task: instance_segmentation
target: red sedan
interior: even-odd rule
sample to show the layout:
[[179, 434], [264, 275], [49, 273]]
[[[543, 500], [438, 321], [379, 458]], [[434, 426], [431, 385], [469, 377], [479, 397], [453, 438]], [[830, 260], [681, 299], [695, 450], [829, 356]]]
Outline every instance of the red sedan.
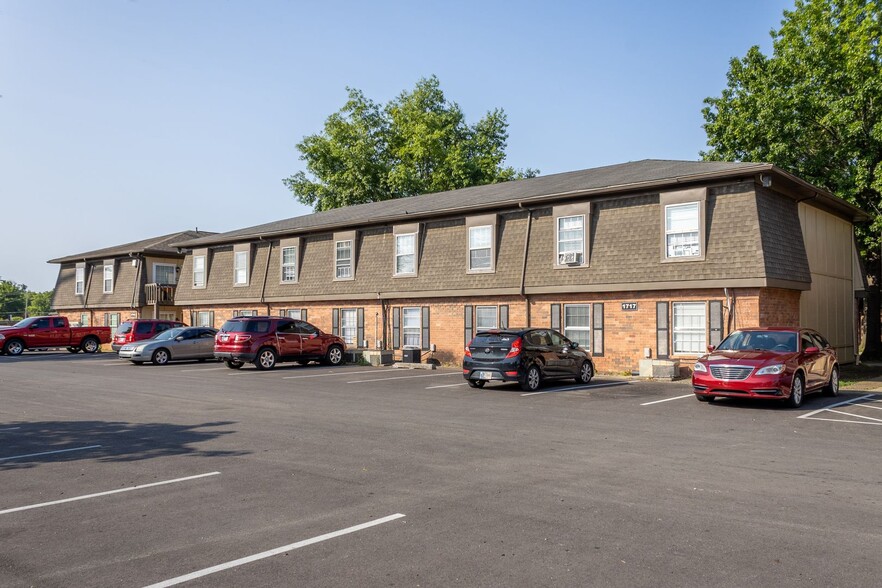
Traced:
[[699, 358], [694, 365], [692, 380], [694, 392], [699, 401], [706, 402], [722, 397], [767, 399], [783, 401], [792, 407], [800, 407], [806, 394], [821, 391], [835, 397], [839, 390], [839, 369], [835, 349], [816, 331], [799, 328], [753, 328], [734, 331], [716, 347], [708, 347], [709, 353]]

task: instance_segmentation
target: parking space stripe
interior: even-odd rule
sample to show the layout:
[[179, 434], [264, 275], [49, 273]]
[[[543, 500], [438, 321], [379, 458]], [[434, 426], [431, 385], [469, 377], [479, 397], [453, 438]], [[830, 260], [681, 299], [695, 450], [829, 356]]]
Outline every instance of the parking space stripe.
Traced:
[[350, 384], [367, 383], [374, 382], [393, 380], [408, 379], [434, 377], [447, 376], [456, 375], [461, 377], [461, 374], [457, 372], [452, 373], [434, 374], [410, 376], [402, 376], [386, 378], [381, 378], [365, 380], [351, 381], [345, 383]]
[[130, 365], [130, 362], [126, 363], [120, 361], [115, 363], [99, 364], [99, 366], [104, 367], [112, 367], [125, 366]]
[[373, 373], [375, 374], [379, 372], [386, 373], [393, 370], [381, 370], [373, 369], [375, 370], [370, 370], [351, 372], [346, 370], [335, 372], [326, 372], [315, 374], [296, 376], [286, 376], [281, 379], [296, 379], [311, 378], [335, 376]]
[[211, 368], [204, 368], [192, 369], [178, 370], [179, 373], [202, 372], [211, 371], [225, 370], [229, 368], [223, 367], [215, 367]]
[[383, 524], [405, 517], [405, 514], [397, 513], [382, 518], [315, 537], [280, 547], [211, 567], [147, 586], [146, 588], [165, 588], [236, 567], [308, 546], [314, 544]]
[[681, 399], [694, 397], [694, 394], [689, 394], [665, 399], [654, 401], [643, 403], [641, 403], [641, 406], [646, 406], [666, 402]]
[[17, 430], [22, 428], [20, 427], [10, 427], [12, 428], [8, 428], [0, 429], [0, 432], [3, 432]]
[[462, 383], [443, 385], [433, 386], [424, 388], [428, 390], [433, 389], [444, 388], [457, 387], [467, 385], [467, 382], [462, 382]]
[[572, 386], [568, 387], [551, 389], [535, 392], [521, 394], [522, 397], [552, 393], [584, 390], [588, 390], [596, 388], [609, 387], [615, 386], [628, 385], [628, 382], [610, 382], [612, 383], [607, 383], [591, 385]]
[[800, 416], [796, 418], [807, 419], [815, 415], [828, 410], [834, 408], [855, 403], [859, 401], [877, 397], [875, 394], [868, 394], [857, 398], [845, 400], [817, 410], [811, 412]]
[[90, 446], [60, 450], [36, 453], [0, 458], [0, 461], [19, 459], [24, 458], [41, 456], [62, 453], [85, 450], [99, 448], [103, 445], [93, 445]]
[[844, 415], [855, 418], [863, 419], [876, 422], [882, 424], [882, 419], [856, 414], [848, 413], [836, 410], [828, 409], [827, 412]]
[[28, 510], [65, 503], [93, 498], [131, 491], [181, 482], [212, 476], [221, 474], [217, 471], [198, 475], [152, 483], [86, 495], [42, 503], [20, 507], [8, 509], [0, 511], [0, 515]]

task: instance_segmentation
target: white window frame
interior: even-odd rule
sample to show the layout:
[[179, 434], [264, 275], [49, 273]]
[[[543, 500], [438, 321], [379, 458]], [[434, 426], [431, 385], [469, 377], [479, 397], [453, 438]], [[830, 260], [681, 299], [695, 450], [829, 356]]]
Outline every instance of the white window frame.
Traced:
[[402, 307], [401, 318], [401, 328], [402, 346], [416, 346], [422, 348], [422, 326], [421, 322], [422, 316], [422, 307]]
[[171, 268], [173, 280], [170, 284], [177, 284], [177, 267], [175, 264], [159, 263], [153, 263], [153, 283], [160, 283], [157, 278], [157, 268]]
[[234, 286], [243, 286], [248, 284], [248, 275], [249, 251], [234, 251]]
[[[298, 249], [296, 245], [287, 246], [281, 247], [280, 255], [281, 269], [281, 283], [285, 283], [289, 284], [298, 282], [298, 270], [297, 266], [298, 258]], [[287, 252], [293, 251], [293, 260], [286, 261], [285, 256]]]
[[111, 327], [111, 336], [115, 335], [117, 330], [119, 327], [121, 319], [120, 313], [107, 313], [106, 318], [106, 326]]
[[[475, 312], [474, 331], [476, 332], [484, 330], [497, 329], [499, 324], [499, 306], [487, 306], [483, 305], [481, 306], [475, 306]], [[481, 311], [488, 311], [486, 310], [491, 309], [493, 313], [493, 317], [494, 321], [492, 325], [486, 324], [482, 327], [481, 320], [482, 322]]]
[[85, 267], [75, 267], [75, 295], [83, 295], [85, 291]]
[[[664, 215], [665, 239], [664, 243], [666, 259], [702, 258], [701, 227], [701, 202], [693, 201], [666, 205]], [[681, 229], [675, 230], [671, 228], [671, 212], [687, 209], [694, 209], [694, 226], [686, 230]], [[694, 238], [684, 242], [671, 244], [672, 240], [694, 234]], [[677, 251], [685, 251], [689, 249], [689, 253], [677, 253]]]
[[211, 311], [196, 311], [196, 324], [192, 326], [203, 327], [207, 327], [212, 328], [215, 326], [211, 322]]
[[[349, 239], [335, 241], [335, 280], [349, 280], [353, 279], [352, 263], [353, 257], [353, 240]], [[341, 257], [341, 251], [347, 249], [349, 252], [348, 257]]]
[[103, 293], [108, 294], [113, 293], [114, 281], [114, 268], [112, 264], [105, 264], [103, 267]]
[[[672, 355], [687, 356], [697, 356], [706, 352], [707, 340], [707, 302], [673, 302], [671, 306], [671, 321]], [[697, 320], [700, 325], [694, 324]]]
[[[193, 257], [193, 288], [205, 288], [206, 266], [206, 255], [197, 255]], [[198, 266], [201, 265], [201, 268]]]
[[[556, 222], [556, 240], [557, 266], [583, 265], [585, 261], [585, 235], [586, 215], [582, 214], [558, 216]], [[582, 235], [577, 239], [572, 239], [562, 240], [561, 235], [562, 231], [561, 226], [563, 222], [571, 219], [579, 219], [581, 225], [579, 229]], [[561, 246], [565, 243], [572, 243], [578, 241], [579, 245], [579, 250], [563, 251]], [[575, 261], [569, 262], [565, 261], [564, 256], [567, 253], [576, 253], [578, 257]], [[570, 231], [575, 229], [566, 229]]]
[[287, 317], [295, 320], [302, 320], [302, 309], [289, 309], [285, 311]]
[[80, 316], [80, 326], [86, 327], [90, 326], [90, 322], [89, 320], [90, 316], [89, 313], [81, 313]]
[[[416, 275], [416, 246], [418, 233], [411, 233], [395, 234], [395, 257], [394, 276], [412, 276]], [[399, 261], [410, 255], [410, 261], [409, 266], [405, 269], [400, 269]], [[403, 239], [410, 239], [410, 251], [402, 251], [401, 243]]]
[[[493, 256], [494, 225], [477, 225], [468, 227], [468, 270], [471, 272], [490, 272], [494, 271]], [[483, 251], [487, 250], [487, 266], [475, 267], [473, 264], [473, 252]], [[476, 246], [473, 237], [479, 231], [489, 233], [487, 245], [481, 244], [481, 247]]]
[[249, 317], [258, 316], [257, 310], [237, 310], [233, 312], [233, 317]]
[[358, 337], [358, 310], [355, 308], [346, 308], [340, 309], [339, 324], [339, 335], [347, 345], [359, 346]]
[[[578, 342], [581, 347], [590, 352], [591, 344], [591, 304], [563, 304], [563, 335], [572, 341]], [[567, 312], [569, 309], [584, 309], [587, 320], [585, 325], [571, 325], [569, 322], [570, 317]]]
[[159, 320], [173, 321], [177, 320], [175, 311], [159, 311]]

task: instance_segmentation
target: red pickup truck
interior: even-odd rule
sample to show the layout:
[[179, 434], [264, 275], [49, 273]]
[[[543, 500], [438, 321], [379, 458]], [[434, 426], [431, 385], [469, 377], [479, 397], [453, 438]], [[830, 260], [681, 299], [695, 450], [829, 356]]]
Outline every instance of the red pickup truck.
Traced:
[[73, 354], [81, 350], [87, 353], [94, 353], [98, 351], [101, 344], [111, 342], [111, 327], [70, 327], [66, 317], [58, 316], [32, 317], [23, 320], [10, 327], [0, 327], [0, 354], [6, 354], [12, 356], [19, 356], [25, 349], [66, 348]]

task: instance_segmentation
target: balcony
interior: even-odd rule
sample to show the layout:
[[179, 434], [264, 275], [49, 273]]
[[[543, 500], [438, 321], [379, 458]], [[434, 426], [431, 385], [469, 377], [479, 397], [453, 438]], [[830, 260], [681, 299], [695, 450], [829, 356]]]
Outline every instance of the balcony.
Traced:
[[146, 305], [170, 305], [174, 304], [175, 293], [176, 285], [172, 284], [147, 283], [145, 286]]

